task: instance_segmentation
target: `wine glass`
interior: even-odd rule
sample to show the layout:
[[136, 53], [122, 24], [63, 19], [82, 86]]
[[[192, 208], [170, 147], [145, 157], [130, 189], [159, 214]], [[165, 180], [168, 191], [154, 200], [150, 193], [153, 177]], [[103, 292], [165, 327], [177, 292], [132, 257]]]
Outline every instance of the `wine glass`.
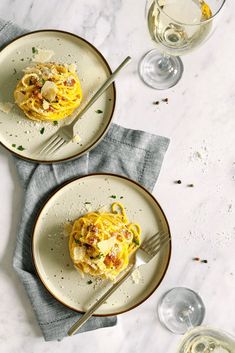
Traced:
[[177, 353], [235, 353], [235, 338], [226, 332], [213, 328], [200, 326], [195, 328], [194, 328], [189, 331], [184, 335], [182, 340], [177, 350]]
[[183, 64], [179, 56], [189, 52], [200, 45], [208, 36], [211, 31], [214, 20], [220, 12], [226, 0], [147, 0], [146, 7], [146, 14], [148, 25], [150, 35], [158, 48], [152, 50], [145, 55], [141, 61], [139, 68], [139, 74], [143, 81], [149, 86], [156, 89], [166, 89], [175, 85], [181, 77], [183, 72]]
[[175, 287], [164, 294], [160, 300], [158, 306], [158, 314], [160, 322], [171, 332], [177, 334], [183, 334], [193, 327], [201, 325], [203, 321], [205, 314], [205, 306], [199, 294], [188, 288], [182, 287]]
[[229, 334], [221, 330], [209, 327], [201, 326], [205, 315], [205, 306], [199, 294], [192, 290], [184, 287], [175, 287], [164, 294], [160, 300], [158, 307], [158, 315], [161, 323], [171, 332], [177, 334], [184, 334], [176, 353], [235, 353], [235, 337], [233, 337]]

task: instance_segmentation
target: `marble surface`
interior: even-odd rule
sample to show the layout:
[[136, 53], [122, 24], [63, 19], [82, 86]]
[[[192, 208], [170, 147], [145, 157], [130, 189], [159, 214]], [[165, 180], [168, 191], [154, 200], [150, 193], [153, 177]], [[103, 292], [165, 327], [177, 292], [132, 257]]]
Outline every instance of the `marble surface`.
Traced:
[[[24, 290], [12, 268], [11, 262], [23, 200], [23, 195], [11, 155], [4, 149], [0, 147], [0, 159], [1, 181], [0, 185], [1, 205], [0, 219], [1, 231], [0, 264], [0, 341], [1, 353], [26, 353], [79, 352], [116, 353], [141, 352], [150, 353], [175, 353], [181, 337], [170, 333], [161, 326], [156, 314], [156, 306], [161, 295], [167, 290], [175, 286], [186, 286], [200, 292], [207, 309], [204, 323], [227, 331], [235, 335], [234, 307], [235, 287], [235, 152], [234, 141], [235, 119], [234, 115], [235, 103], [235, 73], [233, 66], [235, 52], [234, 41], [235, 22], [234, 18], [235, 6], [234, 1], [228, 1], [220, 17], [216, 31], [204, 45], [189, 55], [183, 57], [185, 71], [182, 79], [178, 85], [166, 91], [156, 91], [144, 85], [138, 77], [138, 63], [145, 52], [153, 47], [148, 34], [144, 17], [145, 1], [123, 0], [66, 0], [62, 1], [18, 0], [0, 0], [0, 13], [2, 17], [15, 22], [30, 29], [55, 28], [74, 32], [96, 45], [114, 69], [129, 54], [134, 60], [117, 82], [117, 104], [114, 121], [126, 127], [140, 129], [169, 137], [171, 141], [159, 179], [154, 190], [154, 194], [162, 206], [169, 220], [173, 238], [173, 252], [168, 272], [158, 290], [143, 304], [130, 312], [119, 315], [117, 327], [102, 329], [65, 339], [61, 342], [44, 342], [33, 312]], [[194, 256], [209, 260], [207, 264], [191, 261]], [[153, 102], [167, 97], [169, 101], [155, 106]], [[182, 184], [174, 184], [177, 179], [182, 180]], [[195, 187], [188, 187], [192, 182]]]

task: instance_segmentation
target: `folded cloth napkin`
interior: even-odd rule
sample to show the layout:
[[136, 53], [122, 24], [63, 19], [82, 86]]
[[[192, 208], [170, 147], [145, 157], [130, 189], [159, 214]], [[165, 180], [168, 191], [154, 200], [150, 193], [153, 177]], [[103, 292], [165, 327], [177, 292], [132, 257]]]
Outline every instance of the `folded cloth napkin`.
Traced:
[[[15, 162], [24, 190], [24, 205], [13, 261], [13, 265], [26, 289], [46, 341], [55, 340], [60, 340], [66, 336], [68, 330], [81, 315], [64, 306], [50, 295], [37, 277], [31, 258], [31, 240], [34, 222], [41, 207], [53, 190], [69, 179], [95, 172], [110, 172], [126, 176], [140, 183], [151, 191], [158, 177], [165, 153], [169, 143], [169, 139], [141, 131], [126, 129], [113, 123], [104, 138], [95, 149], [77, 159], [64, 163], [45, 165], [28, 162], [14, 157]], [[0, 20], [0, 45], [3, 46], [16, 36], [26, 32], [26, 31], [8, 22]], [[92, 317], [78, 332], [93, 330], [101, 327], [112, 326], [116, 324], [116, 317]]]

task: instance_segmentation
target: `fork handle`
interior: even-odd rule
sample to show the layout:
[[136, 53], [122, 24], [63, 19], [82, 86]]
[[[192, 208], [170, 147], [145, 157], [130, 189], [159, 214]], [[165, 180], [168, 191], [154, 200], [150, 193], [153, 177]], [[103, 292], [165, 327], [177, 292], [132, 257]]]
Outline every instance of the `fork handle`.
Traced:
[[121, 286], [122, 283], [133, 273], [137, 266], [133, 265], [132, 266], [128, 272], [115, 283], [113, 285], [95, 304], [91, 306], [91, 307], [68, 331], [68, 335], [71, 336], [76, 333], [79, 328], [91, 317], [95, 310], [99, 308], [103, 303], [105, 300], [109, 298], [114, 291]]
[[116, 77], [123, 68], [131, 61], [131, 57], [129, 55], [118, 67], [109, 77], [104, 83], [98, 90], [87, 104], [82, 110], [70, 124], [73, 128], [77, 122], [85, 113], [90, 107], [103, 93], [108, 87], [112, 84]]

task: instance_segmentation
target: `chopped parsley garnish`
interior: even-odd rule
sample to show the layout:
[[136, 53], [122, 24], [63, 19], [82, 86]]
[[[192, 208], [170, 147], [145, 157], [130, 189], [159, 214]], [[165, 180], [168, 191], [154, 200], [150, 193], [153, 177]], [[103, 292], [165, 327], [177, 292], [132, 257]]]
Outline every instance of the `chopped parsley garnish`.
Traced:
[[34, 47], [32, 47], [32, 52], [33, 54], [37, 54], [38, 53], [38, 49]]
[[14, 71], [13, 75], [14, 73], [14, 76], [17, 72], [15, 68], [13, 69]]
[[20, 151], [22, 151], [26, 149], [21, 145], [16, 148]]
[[45, 130], [45, 127], [44, 127], [40, 129], [40, 134], [44, 134]]
[[12, 148], [13, 146], [15, 149], [16, 145], [17, 144], [12, 144]]
[[53, 121], [53, 125], [56, 125], [54, 126], [58, 125], [58, 121]]
[[133, 239], [133, 243], [137, 245], [138, 247], [140, 244], [140, 243], [138, 239], [134, 238]]
[[91, 204], [91, 202], [85, 202], [86, 206], [88, 204]]
[[98, 115], [99, 114], [103, 113], [103, 111], [99, 109], [95, 111]]
[[22, 61], [24, 61], [24, 58], [19, 59]]
[[121, 196], [120, 195], [120, 199], [123, 199], [125, 197]]
[[88, 280], [87, 283], [89, 285], [93, 283], [91, 280]]
[[110, 198], [116, 199], [118, 197], [115, 195], [111, 195]]

